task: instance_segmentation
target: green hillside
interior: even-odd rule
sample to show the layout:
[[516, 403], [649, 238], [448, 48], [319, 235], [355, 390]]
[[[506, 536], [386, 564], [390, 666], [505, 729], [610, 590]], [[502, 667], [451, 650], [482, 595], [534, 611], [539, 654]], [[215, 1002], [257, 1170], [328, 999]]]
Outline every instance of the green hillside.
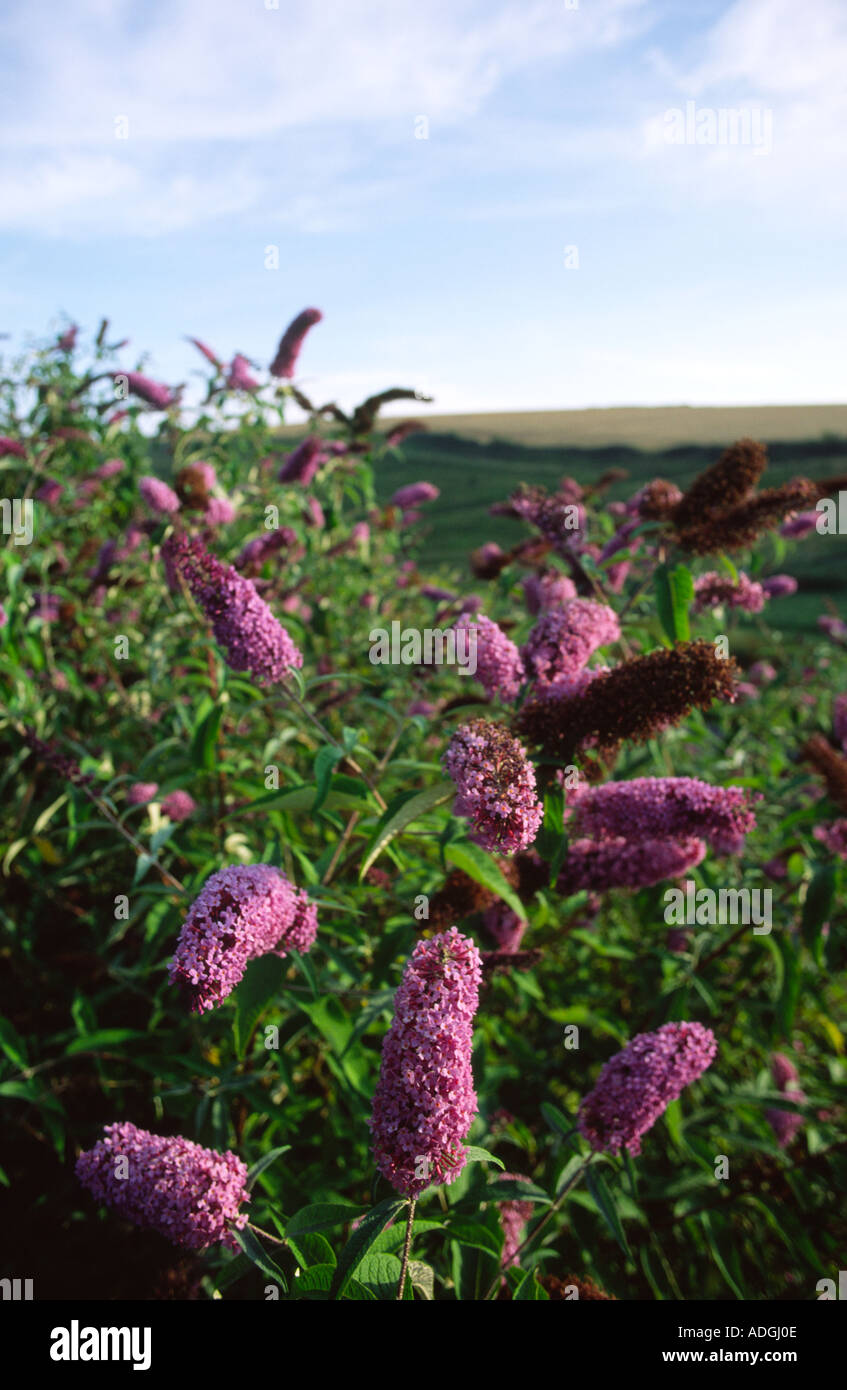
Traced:
[[[609, 498], [624, 498], [650, 479], [661, 475], [684, 487], [716, 458], [719, 450], [694, 445], [653, 452], [618, 446], [599, 448], [532, 447], [503, 441], [481, 444], [452, 435], [421, 433], [410, 437], [399, 452], [386, 456], [378, 466], [378, 494], [385, 501], [403, 483], [425, 479], [440, 487], [439, 501], [426, 506], [426, 551], [429, 562], [467, 570], [467, 554], [485, 540], [495, 540], [505, 548], [528, 532], [517, 522], [488, 514], [491, 504], [505, 499], [521, 482], [536, 483], [552, 488], [563, 475], [572, 475], [585, 485], [612, 467], [626, 469], [629, 477], [609, 490]], [[828, 596], [847, 613], [847, 536], [811, 536], [792, 548], [785, 567], [801, 584], [797, 595], [772, 606], [769, 619], [787, 630], [813, 624]], [[829, 477], [847, 473], [847, 438], [826, 437], [802, 443], [769, 443], [770, 464], [762, 486], [776, 485], [798, 475]], [[780, 543], [773, 540], [774, 558], [778, 560]]]

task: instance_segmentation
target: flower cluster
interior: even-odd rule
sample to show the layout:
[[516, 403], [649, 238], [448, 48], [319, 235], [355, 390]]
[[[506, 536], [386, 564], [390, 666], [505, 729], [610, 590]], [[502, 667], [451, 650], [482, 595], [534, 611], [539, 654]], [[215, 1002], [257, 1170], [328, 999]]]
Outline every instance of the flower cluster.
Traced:
[[139, 491], [143, 499], [153, 512], [162, 516], [171, 515], [180, 510], [180, 500], [176, 493], [163, 481], [153, 476], [144, 476], [139, 481]]
[[418, 942], [406, 966], [395, 997], [393, 1021], [383, 1044], [380, 1070], [370, 1121], [377, 1168], [396, 1190], [414, 1198], [433, 1183], [453, 1182], [467, 1162], [464, 1141], [477, 1110], [471, 1067], [472, 1027], [477, 1006], [481, 972], [480, 955], [474, 943], [453, 928], [449, 932]]
[[536, 616], [541, 611], [561, 606], [578, 595], [572, 579], [555, 569], [537, 574], [531, 574], [525, 578], [522, 585], [527, 608], [530, 614]]
[[215, 1007], [225, 1000], [241, 979], [249, 959], [272, 951], [284, 957], [291, 948], [305, 953], [314, 941], [317, 929], [317, 910], [304, 891], [296, 889], [280, 871], [267, 864], [230, 866], [211, 875], [191, 907], [181, 931], [174, 958], [169, 967], [169, 979], [184, 989], [193, 1011], [202, 1013]]
[[302, 667], [303, 656], [255, 590], [254, 585], [231, 566], [223, 564], [208, 552], [199, 540], [180, 535], [168, 538], [163, 547], [164, 558], [183, 578], [192, 594], [210, 620], [216, 640], [224, 648], [229, 666], [236, 671], [248, 671], [259, 684], [280, 682], [285, 679], [290, 669]]
[[[513, 1199], [498, 1202], [498, 1210], [504, 1237], [504, 1242], [501, 1257], [501, 1267], [508, 1268], [518, 1264], [517, 1252], [521, 1244], [526, 1225], [533, 1214], [535, 1204], [531, 1202]], [[524, 1175], [504, 1172], [500, 1180], [511, 1180], [515, 1182], [525, 1182], [529, 1181]]]
[[540, 685], [548, 685], [559, 680], [572, 677], [578, 673], [597, 649], [620, 638], [620, 628], [614, 611], [606, 605], [590, 600], [577, 598], [558, 608], [549, 609], [542, 613], [529, 635], [523, 654], [527, 670]]
[[618, 1154], [623, 1148], [633, 1156], [641, 1151], [641, 1138], [654, 1124], [673, 1100], [708, 1068], [717, 1053], [717, 1043], [711, 1030], [696, 1022], [671, 1022], [653, 1032], [636, 1035], [625, 1048], [605, 1064], [592, 1091], [581, 1104], [578, 1121], [579, 1130], [594, 1150]]
[[476, 632], [476, 675], [489, 698], [496, 698], [505, 703], [516, 699], [524, 679], [524, 672], [518, 648], [492, 620], [481, 614], [472, 617], [466, 613], [455, 624], [456, 631]]
[[759, 613], [764, 607], [767, 596], [762, 584], [752, 580], [743, 572], [739, 571], [736, 581], [726, 574], [710, 571], [697, 577], [694, 583], [694, 599], [692, 611], [696, 613], [725, 604], [733, 608], [739, 608], [750, 613]]
[[651, 885], [687, 872], [702, 861], [707, 850], [704, 841], [693, 836], [639, 841], [620, 836], [601, 840], [577, 839], [569, 844], [566, 859], [557, 880], [557, 890], [566, 897], [582, 890], [602, 891], [617, 888], [633, 889]]
[[502, 507], [496, 506], [491, 509], [493, 514], [504, 514], [525, 520], [539, 531], [545, 541], [549, 542], [559, 553], [566, 554], [584, 527], [585, 517], [580, 499], [583, 495], [582, 489], [573, 479], [565, 478], [561, 483], [556, 493], [549, 495], [543, 487], [523, 485], [510, 497], [509, 502]]
[[248, 1215], [239, 1209], [249, 1201], [246, 1166], [233, 1152], [217, 1152], [181, 1137], [157, 1136], [128, 1122], [106, 1125], [103, 1138], [90, 1150], [81, 1153], [76, 1163], [76, 1175], [94, 1197], [140, 1228], [153, 1229], [177, 1245], [197, 1252], [219, 1242], [231, 1249], [239, 1249], [230, 1231], [245, 1226]]
[[842, 860], [847, 860], [847, 819], [841, 818], [829, 824], [816, 825], [813, 829], [813, 836], [832, 853]]
[[687, 777], [649, 777], [609, 783], [592, 789], [580, 784], [569, 793], [568, 806], [573, 812], [573, 824], [579, 833], [597, 838], [621, 836], [634, 841], [690, 836], [699, 836], [711, 841], [729, 835], [746, 835], [756, 826], [751, 794], [743, 788], [714, 786], [698, 779]]
[[[806, 1096], [796, 1083], [799, 1079], [797, 1071], [790, 1059], [782, 1053], [774, 1053], [771, 1059], [771, 1071], [775, 1086], [786, 1098], [799, 1104], [806, 1102]], [[779, 1147], [784, 1148], [791, 1143], [804, 1124], [803, 1116], [795, 1111], [788, 1111], [777, 1108], [768, 1108], [765, 1112], [765, 1116], [775, 1133]]]
[[455, 813], [469, 818], [473, 827], [473, 837], [483, 848], [510, 853], [528, 848], [533, 842], [543, 818], [543, 807], [537, 796], [534, 770], [518, 740], [511, 736], [505, 727], [482, 719], [475, 719], [460, 727], [453, 736], [444, 757], [444, 768], [457, 786]]
[[496, 942], [496, 952], [503, 954], [513, 954], [519, 951], [526, 928], [526, 921], [521, 918], [504, 902], [498, 901], [486, 910], [483, 919], [484, 931]]

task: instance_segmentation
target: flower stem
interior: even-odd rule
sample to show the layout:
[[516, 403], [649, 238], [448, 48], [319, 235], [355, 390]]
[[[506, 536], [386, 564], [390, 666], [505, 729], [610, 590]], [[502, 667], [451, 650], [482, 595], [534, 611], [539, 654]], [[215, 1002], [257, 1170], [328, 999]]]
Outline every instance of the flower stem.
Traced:
[[407, 1225], [403, 1251], [401, 1269], [398, 1286], [397, 1301], [403, 1301], [405, 1283], [411, 1245], [414, 1215], [416, 1206], [416, 1198], [410, 1199], [407, 1221]]
[[[580, 1180], [596, 1155], [591, 1153], [568, 1181], [556, 1200], [548, 1209], [544, 1216], [526, 1237], [514, 1253], [515, 1261], [547, 1224], [560, 1207], [569, 1193]], [[490, 1300], [499, 1286], [503, 1272], [499, 1272], [484, 1296], [484, 1300]]]

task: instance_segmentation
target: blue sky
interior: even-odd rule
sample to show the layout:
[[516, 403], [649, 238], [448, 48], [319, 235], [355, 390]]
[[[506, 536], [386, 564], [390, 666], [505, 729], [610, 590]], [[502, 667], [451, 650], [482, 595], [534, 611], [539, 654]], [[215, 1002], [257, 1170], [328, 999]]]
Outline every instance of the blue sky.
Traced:
[[[839, 0], [582, 0], [572, 9], [565, 0], [298, 0], [130, 0], [6, 1], [0, 20], [0, 329], [13, 333], [12, 347], [70, 318], [93, 331], [102, 314], [132, 343], [122, 356], [130, 368], [144, 351], [151, 374], [175, 384], [202, 364], [182, 335], [197, 335], [227, 357], [237, 350], [266, 367], [286, 321], [308, 304], [324, 310], [299, 363], [304, 388], [348, 404], [388, 384], [412, 385], [435, 396], [439, 411], [583, 407], [601, 405], [831, 402], [843, 400], [847, 299], [843, 270], [847, 177], [847, 4]], [[745, 143], [670, 143], [668, 113], [689, 103], [703, 121], [724, 109], [761, 122]], [[265, 247], [279, 247], [279, 270], [265, 270]]]

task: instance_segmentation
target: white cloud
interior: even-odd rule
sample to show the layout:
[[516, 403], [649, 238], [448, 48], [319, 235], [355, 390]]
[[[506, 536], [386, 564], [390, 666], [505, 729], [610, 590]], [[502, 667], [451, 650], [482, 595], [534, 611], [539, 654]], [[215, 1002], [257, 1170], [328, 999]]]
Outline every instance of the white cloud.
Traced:
[[[6, 53], [5, 91], [8, 111], [0, 135], [0, 171], [11, 195], [0, 202], [0, 223], [51, 232], [50, 215], [65, 213], [67, 231], [97, 230], [111, 187], [124, 206], [115, 209], [121, 228], [149, 235], [236, 211], [279, 204], [279, 186], [295, 191], [282, 203], [282, 217], [307, 230], [323, 229], [335, 203], [390, 201], [395, 185], [367, 164], [370, 159], [409, 149], [415, 116], [423, 115], [443, 130], [474, 117], [504, 82], [534, 65], [620, 43], [644, 22], [645, 0], [597, 0], [571, 12], [558, 0], [334, 0], [298, 6], [286, 0], [274, 11], [257, 0], [174, 0], [140, 7], [127, 0], [83, 0], [65, 9], [36, 10], [18, 0], [0, 17], [0, 50]], [[128, 120], [128, 140], [115, 139], [116, 118]]]
[[[847, 88], [842, 77], [847, 66], [847, 6], [837, 0], [735, 0], [699, 43], [697, 54], [688, 64], [661, 52], [652, 54], [654, 70], [666, 89], [667, 101], [644, 119], [642, 157], [660, 173], [668, 195], [675, 199], [686, 197], [706, 204], [731, 201], [779, 211], [786, 218], [799, 210], [820, 217], [847, 206], [847, 155], [843, 133], [847, 124]], [[757, 110], [773, 124], [769, 151], [751, 146], [667, 145], [663, 129], [664, 112], [670, 108], [684, 108], [686, 99], [694, 100], [697, 108]]]

